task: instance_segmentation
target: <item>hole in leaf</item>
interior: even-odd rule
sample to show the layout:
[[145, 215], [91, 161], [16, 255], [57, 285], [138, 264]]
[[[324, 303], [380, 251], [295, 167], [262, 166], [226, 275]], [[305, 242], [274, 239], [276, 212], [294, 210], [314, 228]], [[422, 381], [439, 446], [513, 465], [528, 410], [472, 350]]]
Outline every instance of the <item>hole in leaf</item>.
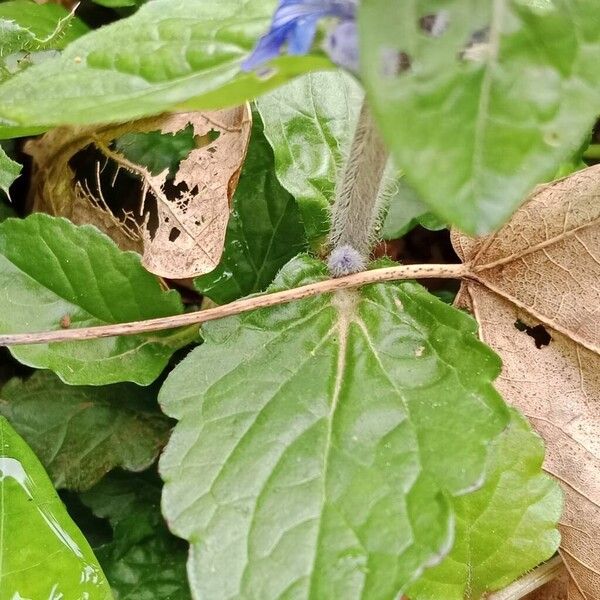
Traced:
[[178, 228], [174, 227], [170, 230], [169, 237], [169, 241], [171, 242], [175, 242], [179, 237], [181, 233], [181, 232]]
[[543, 325], [539, 324], [535, 326], [529, 326], [519, 319], [514, 324], [517, 330], [524, 333], [533, 338], [536, 348], [540, 349], [549, 345], [552, 340], [551, 336]]
[[459, 59], [463, 61], [472, 62], [482, 62], [486, 58], [489, 46], [489, 40], [490, 30], [488, 26], [474, 32], [462, 50], [459, 54]]
[[381, 72], [384, 77], [389, 78], [396, 77], [411, 70], [412, 64], [412, 58], [405, 52], [390, 48], [383, 48], [381, 55]]
[[[129, 133], [117, 139], [113, 144], [113, 149], [135, 164], [145, 166], [153, 175], [157, 175], [168, 169], [170, 178], [174, 177], [182, 160], [188, 157], [192, 151], [205, 145], [200, 138], [195, 137], [192, 124], [188, 124], [185, 128], [173, 134], [164, 134], [158, 130], [146, 133]], [[219, 137], [220, 133], [211, 131], [206, 137], [210, 138], [211, 133], [218, 134], [215, 139]]]
[[419, 27], [424, 33], [432, 37], [439, 37], [443, 35], [447, 29], [449, 24], [449, 13], [446, 11], [440, 11], [439, 13], [429, 14], [419, 19]]

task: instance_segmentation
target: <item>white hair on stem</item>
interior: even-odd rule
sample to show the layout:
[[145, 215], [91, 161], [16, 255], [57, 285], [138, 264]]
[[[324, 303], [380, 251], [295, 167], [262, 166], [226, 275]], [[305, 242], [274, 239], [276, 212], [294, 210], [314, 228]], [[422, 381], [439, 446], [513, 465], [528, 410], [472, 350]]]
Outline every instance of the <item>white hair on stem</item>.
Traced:
[[332, 222], [330, 238], [331, 252], [328, 263], [332, 277], [340, 277], [364, 270], [367, 264], [369, 254], [376, 235], [384, 202], [386, 186], [382, 184], [389, 155], [388, 151], [378, 132], [366, 100], [362, 106], [350, 152], [341, 181], [336, 190], [336, 196], [332, 212]]

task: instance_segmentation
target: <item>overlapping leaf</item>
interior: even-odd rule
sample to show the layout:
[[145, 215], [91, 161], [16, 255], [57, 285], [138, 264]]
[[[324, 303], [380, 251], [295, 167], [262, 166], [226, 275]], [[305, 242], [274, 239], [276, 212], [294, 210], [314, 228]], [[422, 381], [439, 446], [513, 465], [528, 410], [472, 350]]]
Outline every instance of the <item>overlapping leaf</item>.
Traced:
[[[164, 481], [163, 511], [174, 533], [192, 542], [188, 568], [193, 593], [198, 597], [281, 599], [364, 598], [390, 600], [426, 567], [438, 563], [452, 547], [453, 517], [447, 496], [462, 494], [482, 484], [488, 446], [505, 426], [508, 412], [490, 384], [500, 369], [496, 356], [476, 340], [473, 320], [439, 301], [414, 283], [396, 285], [379, 285], [315, 298], [222, 321], [205, 327], [205, 343], [186, 358], [168, 378], [159, 398], [166, 413], [180, 420], [160, 463]], [[328, 277], [323, 263], [304, 257], [291, 262], [282, 272], [273, 288], [292, 287]]]
[[306, 239], [300, 214], [294, 199], [279, 183], [273, 169], [273, 153], [263, 134], [263, 129], [259, 114], [254, 116], [255, 121], [249, 151], [234, 199], [233, 213], [230, 219], [222, 259], [218, 267], [210, 273], [194, 280], [196, 287], [216, 303], [226, 303], [265, 289], [271, 284], [277, 273], [288, 261], [306, 249]]
[[134, 477], [115, 471], [81, 496], [84, 503], [91, 508], [96, 516], [108, 519], [113, 530], [113, 540], [94, 549], [118, 600], [190, 600], [190, 593], [186, 575], [186, 545], [169, 533], [160, 513], [160, 482], [156, 476], [148, 473]]
[[61, 50], [69, 43], [87, 32], [87, 26], [62, 7], [55, 4], [37, 4], [29, 0], [11, 0], [0, 4], [0, 82], [34, 63], [47, 58], [48, 51]]
[[596, 118], [600, 99], [600, 75], [595, 63], [600, 43], [597, 0], [496, 0], [485, 2], [446, 1], [410, 2], [403, 0], [363, 0], [360, 13], [362, 76], [383, 134], [406, 177], [422, 199], [442, 218], [473, 234], [487, 232], [507, 219], [533, 185], [550, 175], [576, 151]]
[[436, 230], [444, 228], [445, 224], [433, 214], [429, 210], [403, 178], [399, 178], [397, 185], [388, 203], [389, 208], [381, 230], [381, 237], [386, 240], [392, 240], [401, 238], [410, 230], [419, 225], [431, 230]]
[[317, 244], [327, 233], [329, 228], [329, 208], [334, 199], [335, 187], [349, 147], [360, 108], [363, 94], [359, 86], [351, 77], [340, 72], [308, 74], [259, 99], [257, 105], [264, 122], [265, 134], [274, 149], [276, 172], [282, 184], [297, 200], [304, 220], [309, 240]]
[[[177, 292], [163, 292], [157, 280], [141, 267], [139, 255], [120, 251], [111, 240], [91, 226], [78, 227], [63, 219], [35, 213], [24, 220], [8, 219], [0, 224], [0, 332], [17, 333], [117, 323], [176, 314], [182, 312], [182, 305]], [[157, 378], [174, 351], [194, 339], [194, 331], [100, 339], [78, 342], [55, 343], [11, 347], [11, 353], [21, 362], [30, 366], [52, 370], [64, 381], [71, 384], [98, 385], [126, 381], [147, 385]]]
[[9, 193], [9, 189], [12, 184], [21, 173], [21, 165], [10, 159], [6, 154], [2, 147], [0, 147], [0, 190], [7, 194]]
[[208, 109], [234, 105], [255, 97], [294, 76], [309, 70], [329, 67], [329, 61], [321, 56], [283, 57], [277, 61], [269, 77], [259, 77], [253, 73], [240, 73], [241, 62], [252, 50], [259, 36], [267, 31], [277, 0], [220, 0], [216, 2], [201, 0], [155, 0], [144, 5], [132, 16], [92, 32], [68, 46], [60, 57], [31, 68], [1, 85], [0, 136], [11, 137], [31, 130], [63, 124], [115, 123], [160, 113], [173, 108]]
[[64, 385], [56, 376], [46, 372], [37, 372], [27, 380], [13, 379], [3, 386], [0, 392], [0, 412], [24, 438], [44, 465], [57, 488], [86, 489], [92, 486], [110, 470], [119, 466], [132, 471], [142, 471], [150, 466], [167, 440], [170, 428], [170, 422], [153, 407], [155, 397], [151, 390], [126, 383], [104, 387], [81, 387]]
[[596, 166], [544, 187], [535, 193], [506, 226], [493, 236], [476, 240], [456, 235], [455, 246], [472, 273], [472, 279], [464, 283], [457, 303], [471, 309], [480, 323], [480, 337], [502, 356], [504, 367], [497, 385], [508, 401], [519, 407], [532, 422], [547, 443], [546, 470], [562, 483], [566, 498], [566, 509], [561, 521], [562, 542], [561, 553], [581, 597], [590, 600], [600, 597], [600, 382], [600, 287], [600, 204], [599, 197], [600, 167]]
[[[35, 158], [32, 191], [34, 209], [68, 217], [76, 223], [95, 222], [123, 248], [143, 251], [142, 262], [149, 271], [163, 277], [174, 279], [190, 278], [214, 270], [221, 256], [230, 209], [230, 201], [237, 184], [250, 137], [251, 117], [248, 105], [235, 108], [203, 113], [179, 113], [101, 129], [64, 127], [56, 129], [37, 140], [28, 142], [26, 149]], [[178, 163], [174, 173], [166, 167], [156, 174], [143, 164], [137, 164], [110, 147], [115, 139], [119, 140], [131, 133], [175, 134], [184, 131], [191, 126], [195, 147]], [[100, 175], [102, 157], [105, 169], [109, 158], [115, 171], [113, 182], [122, 169], [139, 179], [140, 194], [133, 215], [126, 209], [111, 211], [106, 202]], [[79, 181], [72, 165], [73, 156], [91, 146], [99, 151], [94, 186]]]
[[540, 471], [544, 454], [542, 441], [518, 413], [513, 411], [510, 425], [491, 450], [485, 485], [480, 490], [452, 501], [457, 517], [456, 539], [452, 551], [442, 564], [428, 571], [407, 593], [412, 600], [472, 600], [481, 598], [484, 593], [502, 588], [554, 554], [557, 550], [560, 538], [556, 525], [561, 513], [562, 499], [558, 485]]
[[26, 443], [17, 435], [4, 417], [0, 417], [0, 531], [0, 592], [3, 598], [88, 598], [92, 600], [111, 600], [110, 589], [89, 545], [79, 530], [71, 520], [40, 463]]

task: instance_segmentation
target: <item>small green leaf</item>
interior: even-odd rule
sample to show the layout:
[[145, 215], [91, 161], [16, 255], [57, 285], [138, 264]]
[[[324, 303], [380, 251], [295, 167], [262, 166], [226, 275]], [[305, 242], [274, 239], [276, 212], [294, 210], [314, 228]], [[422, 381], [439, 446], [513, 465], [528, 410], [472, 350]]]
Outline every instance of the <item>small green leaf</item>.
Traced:
[[558, 484], [543, 473], [541, 468], [544, 452], [542, 440], [532, 431], [529, 425], [517, 411], [513, 410], [511, 425], [496, 442], [490, 453], [487, 481], [480, 491], [452, 500], [457, 518], [456, 540], [452, 551], [442, 564], [428, 571], [407, 593], [411, 600], [478, 600], [487, 592], [500, 589], [553, 555], [558, 549], [560, 535], [556, 527], [562, 508], [562, 496]]
[[[572, 155], [594, 123], [600, 102], [600, 74], [596, 62], [600, 45], [597, 0], [555, 0], [543, 3], [526, 0], [499, 0], [480, 2], [450, 0], [440, 3], [399, 0], [363, 0], [360, 11], [362, 77], [381, 130], [407, 180], [439, 217], [470, 233], [484, 233], [500, 225], [517, 208], [533, 185], [554, 174], [561, 163]], [[438, 13], [445, 23], [435, 35], [427, 30], [425, 18]]]
[[353, 130], [360, 110], [363, 94], [359, 86], [350, 76], [339, 71], [308, 74], [259, 99], [257, 105], [264, 123], [265, 135], [274, 149], [276, 170], [280, 182], [297, 200], [304, 220], [309, 240], [317, 246], [329, 230], [329, 208], [334, 199], [335, 187], [352, 138]]
[[108, 600], [112, 598], [109, 587], [92, 551], [82, 534], [71, 520], [39, 461], [31, 450], [9, 425], [5, 418], [0, 417], [0, 528], [0, 587], [2, 598], [11, 599], [89, 598], [89, 600]]
[[14, 377], [0, 391], [0, 412], [24, 438], [45, 466], [55, 486], [59, 488], [86, 489], [95, 484], [110, 470], [119, 466], [132, 471], [142, 471], [151, 465], [168, 438], [170, 422], [154, 408], [155, 398], [152, 390], [129, 384], [120, 384], [103, 387], [79, 387], [66, 385], [50, 372], [37, 372], [24, 381]]
[[[204, 344], [192, 352], [169, 376], [158, 397], [166, 413], [180, 420], [160, 461], [164, 481], [163, 510], [173, 532], [191, 542], [188, 571], [194, 596], [215, 600], [240, 598], [329, 600], [333, 598], [383, 600], [395, 598], [425, 567], [438, 562], [452, 548], [453, 518], [448, 499], [482, 483], [488, 446], [506, 425], [508, 411], [491, 384], [501, 368], [498, 357], [476, 338], [476, 323], [467, 315], [437, 300], [415, 283], [377, 285], [315, 297], [206, 325]], [[301, 256], [284, 267], [271, 291], [293, 287], [328, 278], [324, 264]]]
[[446, 226], [437, 217], [430, 212], [427, 206], [423, 204], [416, 193], [406, 182], [403, 177], [398, 179], [397, 188], [389, 203], [389, 208], [382, 228], [381, 235], [384, 240], [391, 240], [398, 239], [402, 237], [416, 226], [421, 225], [427, 229], [436, 230], [442, 229]]
[[87, 26], [58, 4], [37, 4], [29, 0], [14, 0], [0, 3], [0, 82], [27, 67], [53, 55], [52, 51], [61, 50], [69, 43], [88, 31]]
[[68, 46], [61, 56], [26, 70], [0, 86], [0, 120], [5, 126], [0, 129], [0, 137], [9, 137], [29, 131], [66, 123], [76, 124], [125, 121], [174, 109], [204, 109], [234, 105], [255, 97], [308, 70], [331, 67], [331, 63], [323, 56], [285, 56], [274, 61], [272, 75], [265, 77], [239, 71], [241, 63], [251, 52], [258, 38], [268, 30], [277, 0], [220, 0], [214, 3], [203, 0], [155, 0], [144, 5], [132, 16], [94, 31]]
[[271, 284], [279, 270], [292, 258], [306, 249], [306, 240], [303, 223], [294, 199], [281, 185], [274, 174], [274, 161], [272, 149], [264, 137], [262, 123], [259, 115], [255, 113], [252, 136], [248, 153], [234, 198], [234, 209], [229, 221], [223, 257], [219, 265], [214, 271], [195, 280], [196, 288], [219, 304], [230, 302], [244, 296], [262, 291]]
[[9, 189], [12, 184], [19, 176], [21, 172], [22, 166], [8, 157], [2, 147], [0, 145], [0, 190], [9, 196]]
[[[77, 227], [67, 220], [34, 213], [24, 220], [8, 219], [0, 224], [0, 286], [3, 292], [0, 298], [0, 332], [13, 333], [56, 330], [62, 327], [81, 327], [133, 321], [182, 313], [181, 301], [176, 291], [163, 292], [156, 278], [142, 268], [138, 254], [122, 251], [107, 237], [91, 226]], [[174, 351], [193, 340], [195, 332], [183, 330], [168, 334], [138, 335], [82, 341], [10, 347], [11, 352], [17, 360], [32, 367], [51, 369], [65, 382], [76, 385], [100, 385], [124, 381], [147, 385], [158, 377]]]
[[115, 471], [80, 497], [96, 516], [108, 519], [113, 529], [114, 537], [112, 541], [97, 548], [96, 552], [116, 597], [120, 600], [190, 600], [190, 595], [186, 574], [187, 545], [170, 534], [160, 514], [160, 497], [161, 487], [159, 479], [148, 474], [133, 476]]
[[33, 51], [43, 49], [62, 49], [70, 43], [87, 32], [88, 28], [83, 22], [75, 17], [63, 7], [57, 4], [38, 4], [29, 0], [13, 0], [0, 3], [0, 38], [1, 56], [20, 51]]

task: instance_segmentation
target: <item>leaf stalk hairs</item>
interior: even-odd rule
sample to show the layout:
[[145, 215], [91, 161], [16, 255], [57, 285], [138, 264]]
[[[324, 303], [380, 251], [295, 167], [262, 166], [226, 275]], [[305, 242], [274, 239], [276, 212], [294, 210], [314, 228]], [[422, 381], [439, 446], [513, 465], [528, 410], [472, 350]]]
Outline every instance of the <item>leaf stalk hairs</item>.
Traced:
[[330, 272], [333, 277], [341, 277], [364, 270], [366, 266], [380, 216], [382, 207], [382, 183], [389, 156], [388, 151], [377, 129], [370, 110], [365, 100], [362, 107], [350, 153], [341, 182], [338, 186], [332, 214], [332, 225], [329, 244], [332, 249], [328, 262]]

